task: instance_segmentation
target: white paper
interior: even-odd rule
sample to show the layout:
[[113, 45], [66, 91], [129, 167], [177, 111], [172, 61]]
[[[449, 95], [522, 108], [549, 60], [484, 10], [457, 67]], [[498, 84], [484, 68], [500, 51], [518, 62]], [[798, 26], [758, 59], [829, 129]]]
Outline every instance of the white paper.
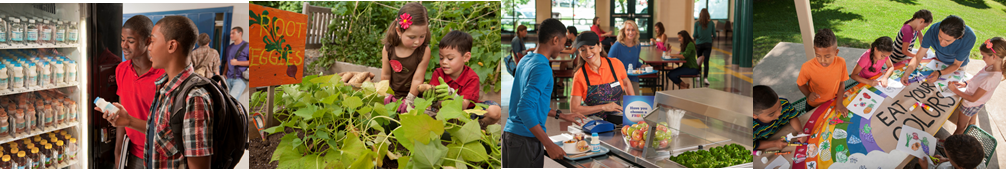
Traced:
[[878, 95], [869, 90], [861, 90], [851, 102], [847, 107], [849, 111], [866, 119], [870, 119], [875, 111], [880, 108], [885, 98]]
[[899, 150], [911, 155], [924, 159], [929, 159], [929, 156], [933, 155], [935, 151], [935, 145], [937, 141], [935, 137], [928, 133], [924, 131], [911, 127], [907, 125], [903, 125], [901, 131], [901, 132], [898, 136], [899, 140], [896, 146], [896, 150]]
[[[939, 80], [933, 83], [935, 84], [943, 95], [944, 96], [956, 96], [949, 88], [950, 87], [949, 82], [956, 81], [960, 82], [964, 82], [970, 80], [972, 76], [961, 70], [959, 70], [949, 74], [941, 76]], [[961, 91], [965, 91], [966, 87], [962, 88], [957, 88]]]
[[785, 159], [785, 156], [777, 156], [772, 162], [767, 165], [765, 169], [777, 169], [775, 168], [783, 169], [787, 169], [791, 168], [791, 165], [789, 161]]
[[899, 80], [891, 79], [886, 79], [888, 80], [887, 85], [887, 87], [879, 86], [872, 86], [877, 90], [882, 92], [889, 97], [892, 98], [898, 95], [905, 87]]

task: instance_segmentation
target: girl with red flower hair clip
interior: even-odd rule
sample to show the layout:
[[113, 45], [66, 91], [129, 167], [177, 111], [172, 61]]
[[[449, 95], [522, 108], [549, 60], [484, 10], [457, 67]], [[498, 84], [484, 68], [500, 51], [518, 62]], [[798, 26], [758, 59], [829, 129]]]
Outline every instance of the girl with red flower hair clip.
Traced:
[[408, 3], [401, 7], [396, 16], [396, 18], [390, 25], [383, 40], [384, 46], [382, 50], [382, 65], [381, 80], [389, 80], [391, 89], [394, 91], [394, 95], [387, 97], [384, 102], [389, 103], [398, 100], [403, 101], [398, 110], [400, 112], [405, 112], [411, 108], [413, 101], [419, 93], [418, 86], [424, 82], [426, 70], [429, 63], [431, 53], [429, 47], [431, 35], [429, 28], [429, 20], [426, 9], [421, 3]]
[[[965, 82], [950, 82], [948, 88], [955, 94], [959, 96], [965, 101], [956, 109], [957, 113], [961, 113], [962, 116], [958, 118], [956, 123], [958, 127], [953, 134], [962, 134], [965, 130], [968, 124], [975, 124], [976, 120], [975, 114], [984, 108], [986, 102], [990, 99], [1001, 80], [1002, 81], [1006, 75], [1003, 71], [1006, 67], [1006, 63], [1003, 62], [1006, 57], [1006, 39], [999, 37], [994, 37], [978, 45], [983, 58], [982, 59], [987, 65], [981, 70], [971, 79]], [[963, 91], [959, 90], [958, 88], [967, 88]]]

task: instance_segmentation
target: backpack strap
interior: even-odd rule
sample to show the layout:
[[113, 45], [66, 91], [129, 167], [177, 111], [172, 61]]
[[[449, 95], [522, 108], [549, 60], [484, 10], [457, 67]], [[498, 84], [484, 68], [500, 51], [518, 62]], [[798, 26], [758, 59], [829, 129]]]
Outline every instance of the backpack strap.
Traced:
[[[223, 108], [216, 101], [221, 100], [212, 95], [210, 90], [218, 90], [210, 80], [196, 74], [192, 74], [189, 78], [182, 82], [183, 83], [178, 94], [172, 98], [172, 107], [169, 108], [171, 115], [169, 122], [169, 126], [172, 131], [174, 137], [172, 141], [178, 148], [180, 152], [184, 153], [183, 131], [184, 113], [187, 105], [186, 102], [190, 92], [198, 88], [202, 88], [208, 92], [212, 103], [209, 114], [219, 112]], [[210, 125], [215, 125], [218, 119], [215, 116], [210, 123]]]

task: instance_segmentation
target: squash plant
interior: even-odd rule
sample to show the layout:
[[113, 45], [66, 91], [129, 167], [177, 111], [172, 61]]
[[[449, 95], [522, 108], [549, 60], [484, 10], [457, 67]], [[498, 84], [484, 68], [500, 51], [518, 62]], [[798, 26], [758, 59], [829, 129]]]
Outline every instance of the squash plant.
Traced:
[[[420, 98], [415, 100], [416, 109], [404, 114], [399, 114], [394, 111], [401, 103], [382, 104], [385, 94], [392, 93], [386, 80], [378, 83], [365, 82], [359, 90], [341, 83], [341, 77], [335, 75], [319, 76], [312, 75], [303, 78], [303, 83], [283, 85], [278, 88], [274, 102], [277, 109], [274, 115], [281, 123], [277, 126], [266, 129], [267, 134], [285, 134], [273, 154], [272, 161], [278, 161], [278, 168], [393, 168], [438, 168], [442, 167], [465, 168], [501, 168], [501, 150], [500, 146], [502, 130], [498, 124], [488, 126], [486, 130], [480, 130], [478, 121], [468, 119], [469, 114], [464, 111], [459, 98], [441, 101], [439, 110], [435, 118], [420, 112], [435, 103], [434, 101]], [[289, 128], [296, 132], [287, 133]], [[256, 99], [257, 103], [266, 99]]]

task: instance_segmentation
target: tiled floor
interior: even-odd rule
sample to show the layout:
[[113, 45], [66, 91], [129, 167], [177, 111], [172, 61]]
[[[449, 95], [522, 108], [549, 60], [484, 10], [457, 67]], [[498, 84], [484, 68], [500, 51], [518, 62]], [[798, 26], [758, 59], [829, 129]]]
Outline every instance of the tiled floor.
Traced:
[[[730, 63], [732, 46], [729, 41], [723, 40], [714, 42], [714, 48], [711, 54], [709, 77], [709, 88], [726, 91], [747, 96], [751, 96], [752, 78], [752, 72], [750, 68], [738, 68], [734, 66], [725, 65], [725, 63]], [[502, 90], [503, 118], [508, 117], [509, 100], [513, 82], [513, 76], [503, 70], [502, 85]], [[565, 131], [565, 127], [571, 123], [560, 120], [551, 119], [546, 122], [547, 134], [556, 134]], [[569, 107], [568, 98], [564, 99], [553, 98], [552, 102], [549, 106], [553, 109], [558, 109], [564, 112], [569, 112]], [[565, 168], [551, 160], [545, 160], [545, 168]], [[642, 89], [644, 95], [651, 95], [654, 93], [648, 89]], [[509, 41], [503, 41], [504, 49], [509, 48]], [[565, 87], [565, 96], [569, 94], [571, 87]], [[534, 47], [534, 43], [529, 43], [525, 45], [529, 48]], [[677, 44], [672, 44], [674, 51], [678, 51]], [[692, 82], [688, 79], [684, 79], [688, 83]], [[558, 68], [558, 65], [553, 65], [554, 68]], [[669, 85], [664, 88], [670, 89]]]

